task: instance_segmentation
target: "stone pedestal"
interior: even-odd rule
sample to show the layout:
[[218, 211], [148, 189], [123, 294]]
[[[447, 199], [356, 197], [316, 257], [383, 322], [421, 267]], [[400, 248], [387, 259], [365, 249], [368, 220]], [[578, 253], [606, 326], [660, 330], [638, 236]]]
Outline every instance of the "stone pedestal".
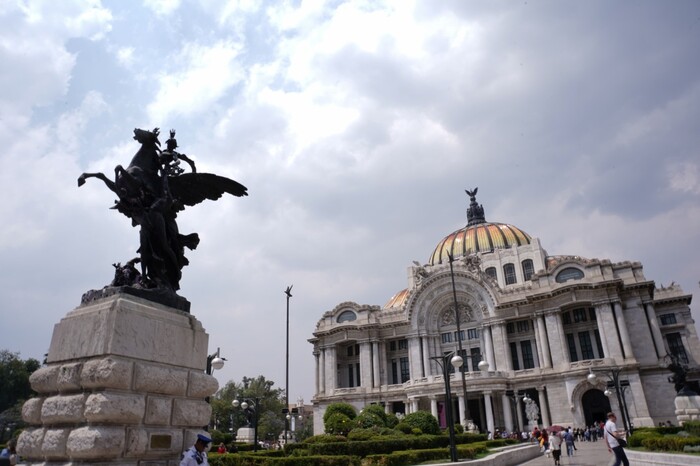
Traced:
[[681, 426], [688, 421], [696, 421], [700, 420], [700, 395], [693, 395], [691, 396], [676, 396], [675, 401], [674, 399], [676, 409], [675, 412], [679, 425]]
[[18, 441], [18, 450], [25, 464], [68, 463], [72, 465], [102, 464], [165, 466], [178, 465], [181, 452], [193, 445], [197, 435], [210, 420], [211, 408], [204, 398], [216, 392], [219, 382], [205, 372], [209, 339], [200, 322], [190, 314], [128, 294], [117, 294], [72, 310], [55, 326], [46, 365], [30, 377], [32, 388], [40, 395], [27, 401], [22, 410], [22, 416], [31, 426], [22, 433]]
[[237, 434], [236, 441], [241, 442], [252, 444], [254, 443], [254, 428], [250, 427], [242, 427], [237, 430]]

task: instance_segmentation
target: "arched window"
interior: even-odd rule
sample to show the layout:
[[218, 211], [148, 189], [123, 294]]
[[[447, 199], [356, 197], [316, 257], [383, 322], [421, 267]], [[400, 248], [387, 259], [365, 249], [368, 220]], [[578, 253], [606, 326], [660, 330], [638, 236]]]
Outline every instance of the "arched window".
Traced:
[[529, 281], [534, 273], [534, 265], [532, 260], [530, 259], [526, 259], [521, 262], [522, 267], [523, 275], [525, 281]]
[[584, 274], [580, 269], [572, 267], [568, 267], [559, 272], [556, 277], [556, 283], [563, 283], [569, 280], [579, 280], [583, 278]]
[[516, 283], [516, 276], [514, 264], [510, 263], [503, 265], [504, 276], [505, 280], [505, 284], [507, 285]]
[[349, 321], [353, 321], [357, 318], [355, 313], [353, 311], [347, 310], [341, 313], [337, 318], [337, 323], [341, 323]]
[[497, 271], [495, 267], [489, 267], [485, 269], [486, 276], [487, 275], [495, 279], [497, 279]]

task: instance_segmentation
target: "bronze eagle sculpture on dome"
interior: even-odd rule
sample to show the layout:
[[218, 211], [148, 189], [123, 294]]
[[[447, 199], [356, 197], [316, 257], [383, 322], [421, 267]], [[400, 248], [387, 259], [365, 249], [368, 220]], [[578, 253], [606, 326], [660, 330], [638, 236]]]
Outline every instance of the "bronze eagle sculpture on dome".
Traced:
[[[227, 194], [239, 197], [248, 196], [247, 188], [234, 180], [213, 174], [197, 172], [194, 162], [185, 155], [176, 151], [175, 131], [171, 129], [166, 150], [160, 150], [159, 127], [150, 131], [136, 128], [132, 137], [142, 145], [126, 169], [119, 165], [115, 168], [115, 180], [111, 180], [102, 173], [83, 173], [78, 179], [78, 186], [82, 186], [89, 177], [99, 178], [118, 198], [112, 208], [130, 218], [133, 226], [139, 226], [140, 245], [137, 251], [139, 257], [131, 260], [124, 266], [113, 264], [117, 270], [112, 286], [125, 286], [143, 289], [154, 289], [174, 294], [179, 288], [182, 268], [189, 263], [184, 253], [185, 246], [192, 251], [199, 243], [198, 233], [180, 234], [176, 219], [178, 212], [184, 210], [186, 206], [193, 206], [207, 199], [216, 200]], [[186, 172], [180, 165], [181, 160], [187, 162], [191, 168], [191, 172]], [[135, 269], [134, 264], [140, 262], [141, 267], [140, 273]]]

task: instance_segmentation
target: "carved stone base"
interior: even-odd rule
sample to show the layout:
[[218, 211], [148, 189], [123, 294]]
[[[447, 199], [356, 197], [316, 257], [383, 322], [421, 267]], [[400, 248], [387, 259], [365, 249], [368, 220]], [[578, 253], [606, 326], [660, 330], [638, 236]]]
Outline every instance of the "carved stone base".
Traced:
[[693, 395], [691, 396], [676, 396], [675, 401], [674, 399], [676, 409], [675, 412], [679, 425], [681, 426], [688, 421], [696, 421], [700, 420], [700, 395]]
[[242, 427], [237, 430], [237, 434], [236, 441], [241, 442], [252, 444], [254, 443], [254, 428], [250, 427]]
[[23, 419], [30, 425], [18, 439], [18, 451], [27, 465], [63, 462], [74, 465], [101, 464], [118, 464], [122, 466], [134, 466], [145, 463], [164, 466], [177, 465], [182, 452], [193, 444], [197, 434], [209, 421], [212, 407], [203, 399], [219, 389], [216, 379], [204, 373], [207, 356], [208, 337], [198, 320], [189, 314], [127, 294], [120, 293], [72, 310], [55, 326], [47, 360], [49, 364], [35, 372], [30, 379], [33, 389], [40, 395], [27, 401], [22, 410]]

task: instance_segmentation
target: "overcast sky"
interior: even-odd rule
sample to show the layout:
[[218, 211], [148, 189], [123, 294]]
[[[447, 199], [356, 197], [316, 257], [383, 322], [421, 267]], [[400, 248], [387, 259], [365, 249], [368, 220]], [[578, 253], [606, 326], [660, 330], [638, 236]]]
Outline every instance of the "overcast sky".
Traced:
[[642, 262], [646, 276], [658, 284], [680, 283], [687, 293], [697, 293], [700, 264], [700, 1], [621, 1], [303, 1], [299, 2], [146, 0], [142, 1], [4, 1], [0, 1], [0, 309], [2, 313], [0, 347], [40, 360], [48, 349], [54, 324], [79, 304], [82, 293], [110, 283], [115, 263], [132, 259], [138, 246], [138, 232], [125, 217], [109, 209], [115, 196], [95, 179], [79, 189], [75, 180], [84, 170], [112, 173], [116, 164], [127, 164], [139, 146], [132, 138], [134, 127], [149, 128], [176, 129], [180, 150], [194, 159], [199, 170], [230, 177], [248, 186], [250, 196], [200, 204], [178, 216], [181, 233], [199, 232], [202, 241], [183, 271], [181, 295], [192, 301], [192, 311], [210, 334], [210, 347], [229, 359], [224, 369], [215, 373], [220, 382], [262, 375], [285, 387], [285, 287], [294, 284], [290, 306], [290, 400], [310, 400], [314, 390], [314, 360], [309, 339], [321, 314], [346, 301], [380, 306], [406, 285], [406, 269], [414, 259], [424, 264], [441, 238], [466, 224], [467, 190], [479, 186], [478, 201], [484, 205], [487, 220], [514, 224], [540, 240], [548, 253]]

